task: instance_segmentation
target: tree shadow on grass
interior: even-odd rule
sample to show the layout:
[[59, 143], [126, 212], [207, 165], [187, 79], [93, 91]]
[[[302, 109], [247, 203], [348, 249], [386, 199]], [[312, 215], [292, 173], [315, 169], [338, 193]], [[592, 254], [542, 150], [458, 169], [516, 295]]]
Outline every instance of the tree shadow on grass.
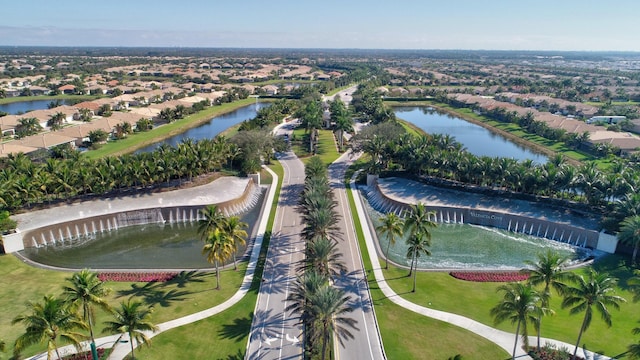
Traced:
[[245, 359], [245, 355], [242, 351], [241, 349], [238, 349], [236, 353], [231, 355], [229, 355], [225, 358], [219, 358], [216, 360], [243, 360]]
[[193, 270], [194, 271], [182, 271], [172, 279], [164, 283], [164, 286], [176, 285], [179, 289], [185, 287], [188, 283], [192, 283], [196, 282], [200, 283], [204, 282], [205, 273]]
[[167, 292], [158, 290], [153, 292], [146, 295], [143, 300], [147, 305], [152, 306], [159, 305], [162, 307], [168, 307], [174, 302], [183, 301], [187, 298], [184, 297], [190, 293], [186, 291], [180, 291], [173, 289]]
[[233, 319], [233, 324], [224, 324], [219, 332], [219, 336], [225, 339], [232, 339], [237, 342], [242, 340], [250, 332], [253, 316], [253, 312], [247, 317]]
[[136, 283], [131, 284], [131, 288], [118, 291], [116, 296], [117, 298], [128, 297], [136, 297], [141, 298], [144, 303], [150, 306], [159, 305], [163, 307], [167, 307], [171, 305], [172, 302], [180, 301], [184, 301], [186, 296], [190, 294], [190, 292], [184, 291], [179, 291], [175, 289], [167, 291], [161, 289], [164, 285], [161, 283], [149, 282], [141, 286]]

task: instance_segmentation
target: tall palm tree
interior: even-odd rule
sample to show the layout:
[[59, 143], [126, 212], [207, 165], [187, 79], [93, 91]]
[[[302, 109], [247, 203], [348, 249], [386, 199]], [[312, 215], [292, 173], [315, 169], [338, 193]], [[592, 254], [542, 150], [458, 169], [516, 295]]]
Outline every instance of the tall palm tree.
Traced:
[[512, 356], [514, 360], [518, 341], [518, 336], [522, 335], [525, 351], [527, 351], [529, 346], [528, 341], [528, 323], [533, 323], [535, 328], [539, 328], [539, 322], [540, 314], [544, 309], [539, 306], [540, 295], [532, 288], [531, 284], [511, 283], [498, 287], [498, 291], [504, 291], [503, 298], [498, 305], [491, 309], [491, 314], [494, 318], [496, 325], [506, 320], [510, 320], [511, 324], [517, 323], [515, 341]]
[[202, 254], [207, 256], [207, 261], [215, 265], [216, 273], [216, 281], [217, 279], [216, 289], [220, 289], [220, 274], [219, 265], [228, 259], [230, 255], [231, 249], [229, 238], [219, 229], [217, 228], [209, 233], [202, 250]]
[[246, 229], [249, 225], [245, 222], [241, 221], [240, 217], [236, 216], [232, 216], [225, 219], [222, 224], [222, 230], [226, 236], [232, 243], [232, 253], [234, 265], [234, 270], [237, 270], [236, 259], [236, 255], [239, 246], [244, 246], [246, 243], [245, 239], [248, 237]]
[[640, 246], [640, 215], [637, 215], [626, 218], [621, 224], [622, 226], [618, 235], [619, 240], [623, 243], [633, 246], [632, 263], [635, 263], [638, 250]]
[[73, 274], [71, 277], [66, 279], [70, 284], [63, 287], [63, 294], [66, 299], [74, 308], [82, 310], [82, 318], [87, 324], [90, 332], [91, 348], [94, 360], [98, 360], [97, 357], [93, 328], [93, 324], [95, 320], [95, 314], [93, 306], [97, 306], [106, 311], [111, 311], [111, 308], [104, 298], [110, 291], [98, 277], [96, 273], [84, 268], [79, 272]]
[[409, 277], [413, 271], [413, 287], [412, 292], [416, 292], [417, 265], [417, 261], [419, 257], [423, 254], [427, 256], [431, 255], [429, 248], [431, 245], [431, 237], [430, 233], [414, 232], [410, 236], [407, 240], [408, 247], [406, 256], [411, 259], [411, 263]]
[[344, 316], [354, 310], [349, 306], [350, 296], [346, 296], [344, 291], [331, 286], [325, 285], [319, 289], [309, 300], [309, 314], [312, 322], [319, 332], [314, 334], [316, 338], [319, 337], [322, 343], [321, 360], [327, 359], [326, 353], [327, 347], [333, 334], [339, 340], [340, 344], [344, 346], [344, 339], [355, 338], [348, 328], [359, 330], [356, 326], [357, 320]]
[[[438, 226], [431, 218], [435, 218], [435, 211], [427, 211], [423, 203], [419, 203], [411, 206], [410, 209], [405, 217], [404, 224], [404, 233], [410, 234], [406, 243], [413, 242], [421, 247], [426, 246], [430, 246], [431, 234], [430, 229]], [[408, 276], [411, 276], [413, 269], [413, 263], [415, 260], [413, 251], [411, 251], [412, 265]], [[425, 237], [426, 243], [423, 243], [421, 237]], [[421, 251], [428, 255], [431, 255], [428, 252]], [[410, 251], [406, 254], [409, 258]], [[418, 251], [414, 254], [419, 256]]]
[[609, 311], [609, 307], [619, 309], [619, 304], [627, 301], [619, 296], [610, 294], [615, 290], [617, 279], [611, 277], [606, 273], [599, 273], [592, 269], [588, 272], [586, 280], [583, 276], [575, 276], [576, 285], [567, 287], [564, 299], [562, 303], [563, 308], [570, 307], [570, 314], [576, 314], [581, 312], [585, 312], [573, 355], [575, 358], [580, 342], [582, 334], [589, 328], [593, 314], [593, 306], [599, 312], [604, 322], [610, 327], [612, 323], [611, 315]]
[[14, 354], [18, 354], [26, 347], [35, 344], [46, 342], [47, 346], [48, 360], [52, 359], [52, 351], [56, 353], [58, 359], [62, 359], [58, 349], [58, 340], [72, 344], [78, 347], [83, 338], [82, 334], [76, 331], [77, 328], [83, 330], [88, 327], [81, 319], [77, 313], [71, 310], [69, 305], [62, 300], [51, 295], [45, 295], [41, 303], [28, 302], [27, 304], [30, 314], [26, 315], [20, 315], [12, 320], [12, 324], [23, 323], [26, 327], [26, 331], [16, 339], [14, 346]]
[[341, 272], [345, 272], [347, 269], [344, 263], [341, 259], [343, 255], [339, 250], [336, 242], [326, 237], [319, 237], [307, 243], [305, 251], [305, 258], [301, 264], [301, 269], [310, 270], [312, 269], [316, 271], [320, 274], [327, 277], [337, 277]]
[[308, 319], [308, 313], [309, 309], [308, 304], [309, 299], [323, 286], [328, 283], [328, 277], [320, 273], [314, 269], [309, 269], [302, 274], [304, 275], [298, 276], [295, 284], [292, 290], [287, 296], [286, 300], [289, 304], [285, 309], [285, 311], [291, 311], [295, 314], [300, 314], [300, 318], [303, 323]]
[[131, 354], [133, 360], [134, 358], [134, 341], [139, 344], [145, 344], [149, 346], [150, 340], [145, 332], [152, 332], [158, 329], [150, 320], [151, 315], [153, 311], [152, 307], [145, 308], [141, 302], [129, 300], [126, 302], [121, 302], [120, 307], [113, 312], [114, 319], [110, 321], [105, 321], [105, 328], [101, 331], [104, 333], [117, 334], [121, 334], [121, 338], [126, 333], [129, 337], [129, 341], [131, 348]]
[[209, 205], [204, 208], [200, 209], [199, 212], [204, 218], [198, 221], [198, 226], [197, 231], [200, 236], [202, 240], [206, 241], [210, 233], [215, 229], [220, 228], [225, 220], [225, 217], [216, 205]]
[[[569, 261], [569, 257], [560, 255], [549, 248], [546, 253], [539, 253], [537, 262], [528, 260], [524, 263], [532, 267], [523, 271], [529, 274], [528, 282], [534, 286], [544, 284], [543, 292], [540, 294], [541, 304], [543, 308], [549, 308], [549, 303], [551, 295], [551, 288], [555, 289], [558, 294], [562, 295], [567, 286], [566, 282], [571, 280], [574, 275], [564, 269]], [[540, 349], [540, 325], [537, 332], [537, 345]], [[537, 321], [541, 324], [541, 316]]]
[[386, 262], [385, 269], [388, 269], [389, 257], [389, 251], [391, 246], [395, 245], [396, 239], [403, 236], [403, 231], [404, 223], [403, 219], [398, 216], [394, 213], [389, 213], [379, 219], [380, 223], [375, 229], [381, 236], [385, 235], [388, 241], [385, 257], [386, 257]]

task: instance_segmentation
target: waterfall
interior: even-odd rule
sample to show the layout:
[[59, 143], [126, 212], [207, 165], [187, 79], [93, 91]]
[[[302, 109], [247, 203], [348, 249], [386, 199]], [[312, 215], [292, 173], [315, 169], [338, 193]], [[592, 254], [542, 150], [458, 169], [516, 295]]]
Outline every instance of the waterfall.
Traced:
[[512, 221], [510, 218], [508, 226], [508, 231], [511, 231], [511, 227]]

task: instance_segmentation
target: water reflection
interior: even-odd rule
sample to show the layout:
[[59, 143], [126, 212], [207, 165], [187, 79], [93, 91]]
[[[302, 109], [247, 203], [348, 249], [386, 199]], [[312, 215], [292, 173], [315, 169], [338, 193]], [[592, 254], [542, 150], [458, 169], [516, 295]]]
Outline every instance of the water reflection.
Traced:
[[415, 125], [427, 133], [449, 135], [453, 137], [467, 149], [471, 153], [477, 156], [502, 157], [506, 157], [513, 158], [520, 161], [529, 159], [536, 163], [542, 164], [547, 162], [546, 156], [535, 152], [518, 144], [512, 142], [506, 138], [487, 129], [447, 113], [437, 111], [433, 108], [429, 107], [399, 107], [394, 110], [397, 117]]
[[[135, 225], [75, 239], [52, 245], [35, 248], [28, 248], [20, 252], [27, 258], [39, 263], [54, 266], [79, 269], [83, 268], [104, 269], [188, 269], [209, 268], [213, 267], [201, 253], [203, 244], [197, 233], [197, 222], [188, 223], [157, 224]], [[264, 198], [264, 190], [260, 200], [253, 209], [241, 215], [242, 221], [249, 223], [248, 235], [254, 233]], [[245, 248], [241, 248], [239, 254], [244, 253]]]
[[[13, 115], [19, 114], [23, 114], [30, 111], [47, 109], [52, 100], [31, 100], [29, 101], [23, 101], [5, 104], [0, 104], [0, 111]], [[65, 104], [65, 102], [62, 103]]]
[[[565, 243], [494, 228], [465, 224], [456, 224], [438, 223], [438, 227], [432, 229], [431, 256], [421, 256], [418, 260], [418, 267], [422, 269], [493, 269], [510, 270], [521, 269], [525, 267], [525, 261], [536, 261], [538, 254], [551, 248], [561, 256], [568, 256], [577, 262], [590, 255], [590, 251], [582, 248]], [[389, 257], [391, 261], [408, 266], [410, 261], [407, 257], [407, 246], [404, 238], [396, 239], [396, 243], [390, 247]], [[380, 218], [384, 215], [371, 207], [365, 199], [366, 210], [374, 225], [378, 227]], [[381, 249], [387, 249], [388, 240], [384, 237], [379, 239]]]
[[137, 152], [151, 152], [161, 145], [164, 144], [175, 146], [185, 139], [199, 140], [209, 138], [213, 138], [223, 131], [246, 120], [252, 119], [256, 117], [258, 111], [263, 108], [268, 107], [272, 104], [258, 102], [257, 103], [243, 107], [229, 113], [218, 116], [213, 118], [208, 122], [195, 128], [190, 129], [182, 133], [138, 150]]

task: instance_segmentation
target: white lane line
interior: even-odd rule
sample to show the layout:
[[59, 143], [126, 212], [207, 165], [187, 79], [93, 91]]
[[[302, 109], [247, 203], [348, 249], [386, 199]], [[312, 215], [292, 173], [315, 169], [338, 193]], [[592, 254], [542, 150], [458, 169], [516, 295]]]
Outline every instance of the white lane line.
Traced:
[[[352, 221], [352, 217], [346, 215], [351, 215], [349, 206], [347, 206], [348, 202], [346, 191], [346, 186], [338, 189], [339, 197], [344, 216], [343, 216], [345, 224], [345, 229], [349, 246], [349, 250], [351, 253], [351, 257], [353, 269], [357, 269], [355, 260], [356, 256], [360, 257], [359, 252], [353, 250], [354, 241], [351, 236], [353, 232], [355, 235], [355, 226]], [[365, 330], [370, 355], [370, 359], [374, 359], [372, 344], [371, 346], [370, 334], [368, 328], [364, 310], [365, 302], [361, 294], [360, 280], [364, 278], [364, 269], [363, 267], [361, 277], [357, 276], [356, 287], [360, 301], [361, 308], [364, 309], [361, 311], [363, 322], [363, 326]]]

